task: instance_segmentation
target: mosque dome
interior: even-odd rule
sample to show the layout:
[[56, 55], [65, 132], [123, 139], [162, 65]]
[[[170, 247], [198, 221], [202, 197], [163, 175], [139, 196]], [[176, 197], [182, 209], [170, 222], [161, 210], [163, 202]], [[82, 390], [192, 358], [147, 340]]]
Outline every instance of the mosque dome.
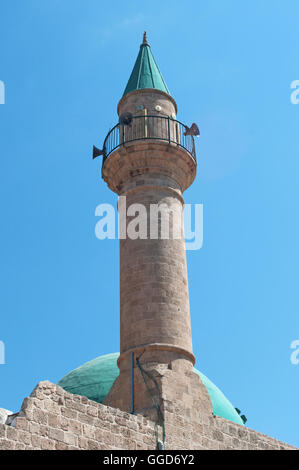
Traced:
[[[109, 392], [115, 379], [119, 374], [119, 370], [117, 364], [119, 353], [113, 353], [97, 357], [70, 372], [59, 381], [58, 385], [68, 392], [86, 397], [91, 400], [101, 403]], [[235, 408], [216, 385], [198, 370], [194, 368], [194, 372], [198, 374], [207, 390], [212, 403], [214, 415], [221, 417], [239, 424], [243, 425], [243, 421], [237, 412]]]

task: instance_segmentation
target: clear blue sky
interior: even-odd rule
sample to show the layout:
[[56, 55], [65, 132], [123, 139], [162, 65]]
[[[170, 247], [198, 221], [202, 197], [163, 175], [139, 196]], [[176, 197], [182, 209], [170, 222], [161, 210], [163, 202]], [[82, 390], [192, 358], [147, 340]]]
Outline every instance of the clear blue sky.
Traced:
[[297, 0], [258, 0], [162, 1], [34, 0], [19, 1], [0, 0], [0, 78], [6, 85], [6, 105], [0, 105], [0, 119], [1, 305], [0, 338], [6, 345], [6, 365], [0, 365], [0, 407], [18, 411], [22, 401], [40, 380], [57, 381], [70, 370], [99, 355], [119, 350], [119, 262], [117, 241], [99, 241], [94, 234], [96, 206], [102, 202], [116, 204], [116, 195], [110, 192], [100, 176], [100, 160], [91, 160], [92, 143], [101, 146], [107, 132], [117, 121], [116, 107], [136, 59], [143, 31], [147, 30], [154, 55], [166, 82], [179, 107], [178, 119], [189, 124], [194, 121], [200, 125], [201, 135], [198, 144], [199, 176], [185, 195], [186, 202], [204, 204], [204, 246], [200, 251], [187, 252], [194, 351], [198, 368], [219, 386], [236, 407], [247, 415], [249, 427], [299, 446], [298, 421], [299, 367], [290, 363], [290, 343], [299, 338], [298, 241], [299, 106], [290, 104], [290, 83], [299, 78], [298, 32], [299, 4]]

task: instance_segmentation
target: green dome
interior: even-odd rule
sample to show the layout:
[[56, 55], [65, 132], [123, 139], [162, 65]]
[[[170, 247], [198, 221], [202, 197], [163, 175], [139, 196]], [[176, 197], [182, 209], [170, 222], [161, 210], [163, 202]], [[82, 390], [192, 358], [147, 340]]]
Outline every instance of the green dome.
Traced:
[[[119, 370], [117, 364], [119, 353], [114, 353], [98, 357], [90, 361], [75, 369], [62, 378], [58, 383], [63, 389], [71, 393], [85, 396], [91, 400], [101, 403], [107, 395], [114, 381], [119, 374]], [[243, 425], [243, 422], [233, 405], [229, 401], [216, 385], [212, 382], [201, 372], [194, 368], [194, 372], [198, 374], [207, 390], [211, 400], [214, 414], [221, 417], [239, 424]]]

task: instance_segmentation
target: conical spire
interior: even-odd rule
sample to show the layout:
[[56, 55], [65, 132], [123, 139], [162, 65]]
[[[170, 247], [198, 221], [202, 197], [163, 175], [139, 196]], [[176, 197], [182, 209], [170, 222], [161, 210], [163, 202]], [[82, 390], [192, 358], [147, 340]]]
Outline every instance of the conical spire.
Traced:
[[141, 44], [139, 53], [132, 72], [124, 92], [123, 96], [130, 92], [141, 89], [147, 88], [160, 90], [170, 95], [170, 93], [158, 67], [152, 54], [150, 46], [147, 40], [146, 32], [144, 32], [142, 45]]

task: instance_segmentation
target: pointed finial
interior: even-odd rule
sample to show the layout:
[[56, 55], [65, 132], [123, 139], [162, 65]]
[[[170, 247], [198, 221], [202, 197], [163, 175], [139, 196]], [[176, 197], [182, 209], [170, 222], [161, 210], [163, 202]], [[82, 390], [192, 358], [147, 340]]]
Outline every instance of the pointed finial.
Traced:
[[143, 43], [141, 44], [145, 45], [149, 45], [147, 38], [146, 31], [145, 31], [143, 35]]

